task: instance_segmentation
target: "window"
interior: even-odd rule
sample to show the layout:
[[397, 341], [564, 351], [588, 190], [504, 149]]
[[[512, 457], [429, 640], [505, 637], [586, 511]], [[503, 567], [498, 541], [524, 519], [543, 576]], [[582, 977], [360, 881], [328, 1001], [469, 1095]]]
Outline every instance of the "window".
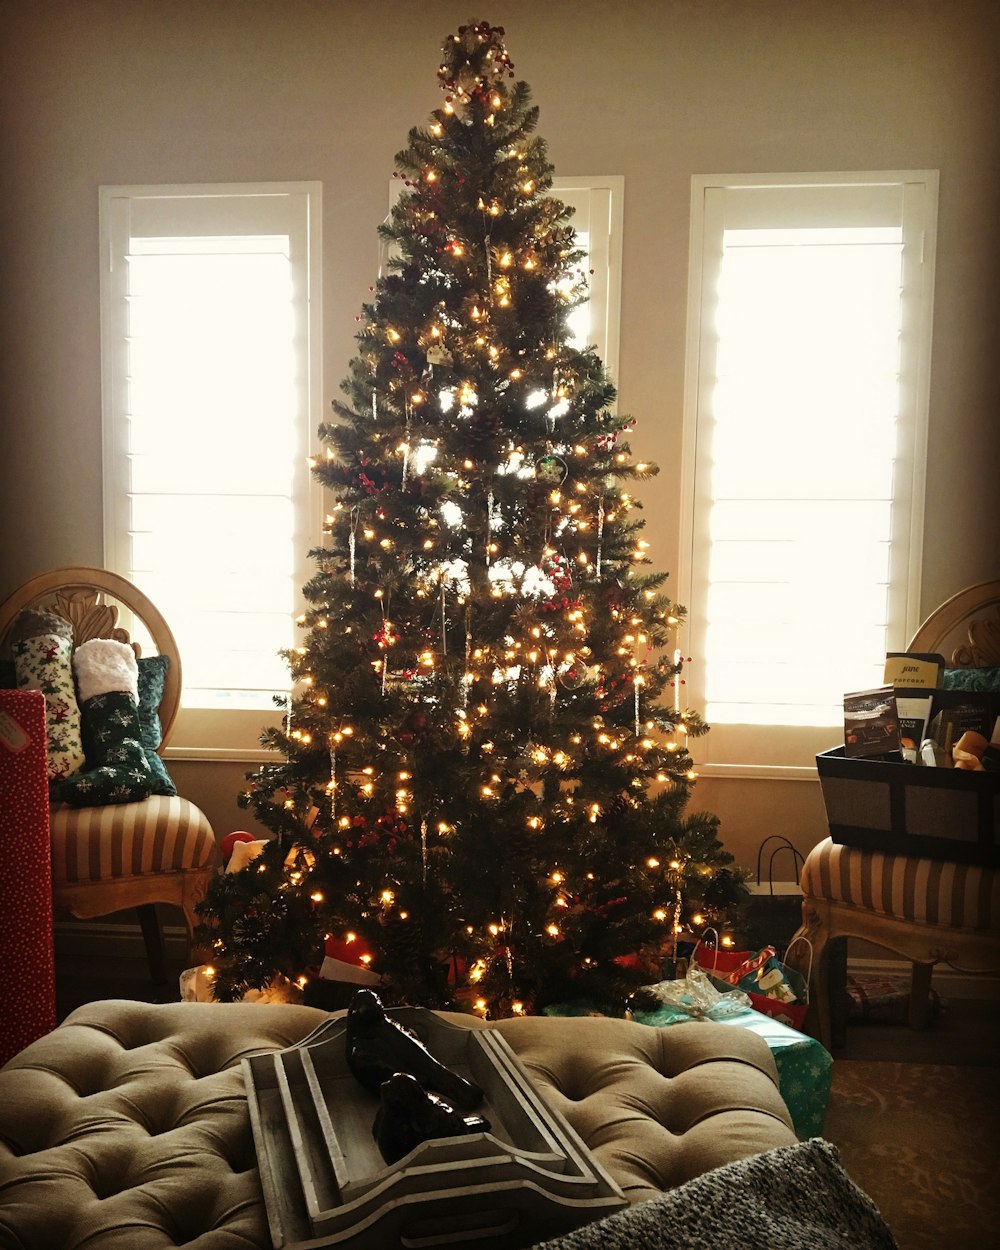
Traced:
[[556, 176], [550, 194], [575, 209], [570, 223], [576, 232], [578, 246], [587, 253], [588, 275], [590, 288], [588, 301], [573, 310], [570, 318], [576, 347], [594, 346], [613, 382], [617, 384], [621, 272], [623, 198], [624, 179], [620, 176], [563, 178]]
[[321, 505], [307, 467], [311, 437], [319, 422], [319, 185], [269, 184], [256, 186], [106, 187], [101, 192], [106, 563], [147, 592], [172, 626], [184, 664], [184, 703], [173, 741], [179, 753], [252, 758], [266, 708], [274, 712], [273, 693], [287, 690], [288, 675], [279, 650], [292, 646], [300, 588], [308, 578], [307, 554], [320, 532]]
[[686, 673], [692, 705], [702, 706], [713, 731], [706, 740], [701, 770], [809, 769], [816, 752], [834, 745], [841, 733], [843, 692], [881, 684], [885, 650], [902, 648], [917, 619], [937, 181], [934, 172], [694, 178], [685, 436], [686, 525], [683, 578], [690, 615], [688, 646], [698, 661]]
[[[577, 245], [585, 252], [589, 293], [587, 301], [573, 309], [570, 318], [573, 345], [578, 348], [595, 347], [612, 381], [617, 383], [619, 336], [624, 178], [619, 175], [597, 177], [555, 177], [549, 194], [574, 209], [570, 222], [577, 235]], [[389, 185], [390, 206], [403, 192], [402, 185], [395, 178]], [[394, 254], [390, 249], [379, 260], [384, 261]]]

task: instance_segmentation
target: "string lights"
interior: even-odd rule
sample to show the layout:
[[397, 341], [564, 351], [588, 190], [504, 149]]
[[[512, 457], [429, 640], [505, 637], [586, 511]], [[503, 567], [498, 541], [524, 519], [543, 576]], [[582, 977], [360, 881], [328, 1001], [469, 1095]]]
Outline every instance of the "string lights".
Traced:
[[[687, 742], [705, 729], [695, 712], [680, 708], [680, 630], [684, 612], [662, 592], [666, 574], [653, 571], [628, 481], [655, 473], [627, 444], [632, 420], [616, 413], [614, 389], [594, 353], [573, 346], [568, 313], [580, 295], [581, 256], [565, 207], [545, 193], [552, 175], [524, 85], [514, 84], [502, 28], [479, 22], [446, 38], [439, 75], [445, 101], [398, 159], [404, 191], [379, 235], [397, 254], [359, 316], [358, 349], [312, 471], [332, 499], [316, 574], [306, 587], [305, 645], [287, 653], [298, 695], [287, 702], [282, 763], [259, 768], [241, 800], [275, 836], [251, 882], [235, 872], [212, 884], [204, 911], [219, 925], [217, 985], [223, 995], [265, 979], [327, 933], [359, 935], [388, 998], [433, 1006], [456, 1002], [490, 1016], [534, 1011], [560, 986], [619, 996], [639, 978], [659, 979], [663, 956], [693, 914], [715, 921], [725, 903], [719, 875], [729, 870], [713, 816], [684, 814], [695, 771]], [[307, 837], [312, 859], [285, 860]]]

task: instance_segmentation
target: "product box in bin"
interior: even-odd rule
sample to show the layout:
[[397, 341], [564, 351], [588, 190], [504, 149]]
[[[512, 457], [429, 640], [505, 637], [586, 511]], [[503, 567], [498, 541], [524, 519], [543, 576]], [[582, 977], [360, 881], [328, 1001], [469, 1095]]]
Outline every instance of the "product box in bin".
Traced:
[[873, 851], [996, 867], [1000, 866], [997, 832], [1000, 814], [1000, 773], [927, 766], [868, 758], [846, 758], [842, 746], [816, 755], [816, 760], [832, 841]]

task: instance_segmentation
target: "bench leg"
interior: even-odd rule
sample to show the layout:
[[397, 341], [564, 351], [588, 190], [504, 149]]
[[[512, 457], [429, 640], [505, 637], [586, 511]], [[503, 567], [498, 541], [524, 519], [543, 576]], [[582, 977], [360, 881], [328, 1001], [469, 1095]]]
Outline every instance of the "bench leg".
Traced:
[[162, 932], [154, 904], [141, 904], [136, 908], [143, 936], [152, 983], [157, 986], [163, 986], [167, 984], [166, 968]]
[[930, 994], [933, 964], [914, 962], [912, 966], [908, 1023], [910, 1028], [919, 1030], [926, 1029], [930, 1022]]

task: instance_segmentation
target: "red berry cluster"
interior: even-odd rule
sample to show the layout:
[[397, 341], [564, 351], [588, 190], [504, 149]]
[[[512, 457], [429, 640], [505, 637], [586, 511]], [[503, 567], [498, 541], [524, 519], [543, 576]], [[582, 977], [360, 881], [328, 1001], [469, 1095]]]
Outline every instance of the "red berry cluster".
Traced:
[[414, 836], [407, 823], [394, 812], [375, 818], [374, 827], [368, 827], [368, 819], [363, 815], [354, 816], [351, 823], [353, 828], [360, 831], [356, 838], [349, 839], [344, 843], [347, 849], [367, 849], [384, 843], [384, 849], [390, 855], [395, 854], [401, 840], [407, 842], [413, 842]]
[[404, 722], [399, 735], [399, 742], [405, 746], [410, 746], [424, 733], [427, 727], [427, 717], [422, 711], [414, 711]]
[[[514, 66], [503, 43], [505, 32], [503, 27], [494, 27], [485, 21], [473, 25], [460, 26], [457, 34], [447, 37], [443, 45], [444, 61], [438, 69], [438, 76], [443, 90], [471, 95], [469, 79], [475, 80], [476, 89], [481, 89], [484, 80], [498, 80], [505, 75], [514, 78]], [[452, 96], [446, 97], [450, 103]]]
[[376, 642], [380, 649], [385, 649], [395, 644], [398, 640], [400, 635], [384, 625], [372, 635], [372, 640]]
[[412, 363], [405, 354], [397, 350], [392, 354], [392, 363], [394, 368], [404, 377], [411, 378], [415, 376], [415, 372]]
[[540, 604], [539, 609], [540, 612], [556, 612], [580, 607], [583, 601], [578, 598], [572, 599], [565, 595], [561, 596], [557, 595], [552, 598]]

